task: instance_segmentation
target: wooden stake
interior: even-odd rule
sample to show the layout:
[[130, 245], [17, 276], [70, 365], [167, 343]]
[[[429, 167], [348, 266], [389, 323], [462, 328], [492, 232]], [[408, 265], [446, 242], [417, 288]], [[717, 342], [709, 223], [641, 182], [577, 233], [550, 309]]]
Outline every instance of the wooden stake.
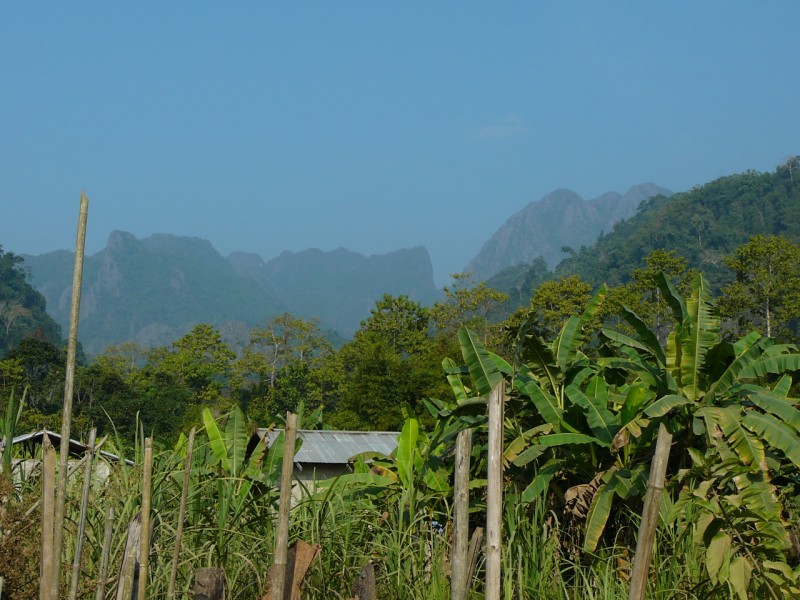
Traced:
[[141, 511], [133, 518], [129, 524], [127, 532], [126, 543], [124, 551], [117, 584], [116, 600], [131, 600], [136, 597], [136, 593], [138, 576], [138, 563], [137, 556], [139, 555], [141, 534]]
[[193, 448], [196, 431], [194, 426], [189, 433], [184, 468], [184, 474], [178, 520], [172, 564], [167, 596], [168, 600], [174, 600], [177, 574], [180, 555], [180, 549], [183, 531], [187, 505], [193, 455]]
[[85, 463], [84, 479], [83, 483], [78, 530], [70, 584], [69, 600], [75, 600], [77, 597], [78, 587], [80, 576], [81, 559], [84, 533], [85, 531], [86, 517], [93, 472], [93, 466], [95, 455], [96, 430], [94, 427], [90, 432], [88, 444], [88, 458]]
[[374, 564], [371, 559], [361, 570], [358, 578], [354, 584], [351, 592], [352, 600], [376, 600], [377, 596], [376, 583]]
[[501, 584], [501, 560], [503, 449], [504, 419], [504, 382], [502, 381], [490, 393], [488, 405], [488, 446], [487, 501], [486, 534], [486, 583], [485, 596], [486, 600], [500, 600]]
[[139, 557], [139, 572], [137, 596], [137, 600], [145, 600], [146, 594], [149, 560], [151, 531], [150, 520], [152, 481], [152, 438], [146, 438], [145, 442], [144, 461], [144, 476], [142, 498], [142, 519], [141, 524], [142, 528]]
[[468, 574], [467, 578], [469, 590], [474, 577], [481, 548], [482, 548], [483, 537], [484, 529], [478, 526], [474, 531], [470, 539], [467, 564], [468, 568]]
[[113, 507], [109, 507], [106, 516], [102, 551], [101, 554], [101, 563], [96, 592], [95, 600], [104, 600], [105, 596], [105, 591], [107, 580], [108, 568], [114, 521], [114, 511]]
[[272, 579], [272, 600], [283, 600], [286, 578], [290, 513], [291, 507], [292, 481], [296, 435], [297, 414], [287, 412], [286, 426], [284, 432], [284, 443], [279, 505], [278, 525], [273, 570], [274, 575]]
[[651, 466], [638, 537], [629, 593], [629, 600], [643, 600], [645, 593], [654, 540], [657, 527], [662, 494], [664, 487], [672, 437], [662, 422], [659, 427], [655, 452]]
[[200, 568], [196, 573], [195, 577], [194, 600], [224, 600], [225, 588], [225, 571], [221, 568]]
[[60, 449], [59, 473], [55, 511], [54, 536], [53, 548], [55, 564], [55, 572], [52, 591], [53, 597], [57, 597], [57, 591], [60, 579], [60, 569], [66, 494], [67, 475], [74, 381], [82, 279], [84, 256], [86, 227], [88, 211], [88, 200], [83, 192], [81, 192], [79, 217], [74, 260], [71, 303], [70, 323], [65, 380]]
[[54, 537], [55, 507], [55, 450], [46, 433], [43, 440], [42, 461], [42, 475], [41, 524], [42, 528], [41, 535], [40, 596], [40, 600], [54, 600], [58, 597], [54, 592], [53, 579], [55, 575]]
[[454, 520], [453, 543], [451, 566], [451, 600], [466, 600], [469, 587], [468, 574], [469, 576], [468, 557], [469, 525], [469, 478], [472, 435], [472, 429], [466, 429], [459, 432], [456, 445], [454, 484]]
[[[321, 549], [320, 545], [311, 545], [302, 540], [298, 541], [290, 547], [287, 554], [287, 564], [283, 600], [301, 600], [301, 588], [309, 568], [319, 554]], [[260, 600], [272, 600], [272, 584], [273, 574], [277, 567], [273, 564], [269, 574], [265, 594]]]

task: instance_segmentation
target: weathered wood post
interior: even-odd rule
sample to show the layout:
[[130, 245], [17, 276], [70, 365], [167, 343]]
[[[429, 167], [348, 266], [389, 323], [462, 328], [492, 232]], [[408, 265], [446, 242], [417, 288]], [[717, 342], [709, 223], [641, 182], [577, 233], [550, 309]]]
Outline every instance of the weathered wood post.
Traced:
[[141, 533], [141, 512], [130, 521], [127, 532], [126, 543], [124, 551], [117, 584], [116, 600], [132, 600], [136, 598], [136, 588], [138, 576], [138, 562], [137, 557], [139, 557]]
[[181, 497], [173, 558], [167, 596], [168, 600], [174, 600], [177, 573], [180, 555], [180, 549], [183, 531], [187, 505], [193, 455], [193, 448], [196, 431], [194, 427], [190, 431], [187, 443], [184, 470], [184, 474]]
[[486, 585], [485, 596], [486, 600], [500, 600], [501, 587], [502, 501], [504, 411], [504, 401], [505, 389], [503, 380], [491, 391], [488, 403], [488, 446], [487, 501], [486, 534]]
[[152, 467], [153, 458], [152, 455], [152, 438], [146, 438], [145, 442], [144, 459], [144, 475], [142, 496], [141, 525], [141, 533], [139, 555], [139, 572], [137, 596], [137, 600], [145, 600], [146, 596], [149, 562], [151, 531], [151, 519]]
[[103, 543], [101, 554], [101, 562], [96, 593], [95, 600], [104, 600], [107, 580], [110, 552], [112, 540], [114, 521], [114, 507], [108, 507], [106, 516]]
[[95, 444], [97, 431], [94, 427], [90, 432], [88, 443], [88, 455], [85, 464], [84, 477], [80, 509], [78, 530], [70, 584], [69, 599], [75, 600], [77, 596], [80, 573], [81, 560], [86, 520], [86, 516], [88, 505], [93, 473], [94, 460], [96, 452]]
[[200, 568], [195, 575], [194, 600], [224, 600], [225, 588], [225, 571], [221, 568]]
[[54, 535], [55, 509], [55, 450], [46, 433], [43, 440], [42, 459], [41, 537], [40, 593], [40, 600], [56, 600], [57, 596], [54, 592], [53, 579], [55, 575]]
[[296, 439], [297, 415], [293, 413], [287, 413], [286, 426], [284, 430], [284, 443], [279, 505], [278, 525], [274, 561], [272, 572], [272, 600], [283, 600], [285, 586], [288, 549], [289, 523], [291, 506], [292, 484], [292, 479], [294, 459], [294, 452]]
[[352, 597], [356, 600], [376, 600], [377, 594], [374, 564], [371, 559], [361, 570], [358, 577], [353, 586], [351, 592]]
[[662, 422], [659, 429], [654, 457], [652, 461], [639, 531], [629, 593], [629, 600], [642, 600], [646, 590], [649, 568], [652, 557], [653, 544], [658, 523], [658, 517], [665, 480], [672, 436]]
[[469, 531], [469, 479], [472, 433], [472, 429], [466, 429], [459, 432], [456, 445], [454, 484], [454, 512], [453, 545], [451, 565], [451, 600], [466, 600], [470, 585], [468, 579], [469, 574], [468, 555]]
[[88, 200], [83, 192], [81, 192], [79, 217], [74, 260], [70, 319], [65, 380], [58, 477], [57, 496], [56, 496], [53, 550], [55, 563], [55, 573], [52, 583], [52, 595], [56, 598], [60, 579], [60, 569], [66, 494], [67, 477], [74, 382], [82, 279], [85, 245], [85, 239], [88, 209]]

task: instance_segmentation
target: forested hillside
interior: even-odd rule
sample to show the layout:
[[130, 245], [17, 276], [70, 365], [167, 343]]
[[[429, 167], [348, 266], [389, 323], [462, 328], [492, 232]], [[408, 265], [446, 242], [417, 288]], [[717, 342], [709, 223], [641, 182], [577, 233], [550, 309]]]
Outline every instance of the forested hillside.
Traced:
[[735, 273], [724, 264], [724, 258], [755, 235], [779, 235], [800, 243], [800, 158], [794, 156], [771, 173], [750, 172], [724, 177], [682, 193], [669, 196], [656, 196], [645, 202], [633, 217], [619, 222], [593, 244], [565, 250], [562, 261], [552, 270], [540, 259], [506, 268], [486, 280], [486, 284], [509, 295], [509, 301], [495, 313], [497, 318], [504, 318], [521, 306], [525, 306], [533, 292], [542, 282], [557, 277], [577, 276], [596, 287], [603, 283], [615, 285], [632, 282], [632, 272], [642, 267], [644, 258], [655, 250], [673, 250], [687, 262], [687, 268], [702, 271], [717, 291], [733, 279]]
[[686, 192], [666, 197], [658, 196], [645, 203], [635, 216], [618, 224], [593, 245], [580, 248], [575, 255], [567, 258], [557, 266], [556, 274], [562, 276], [576, 274], [595, 284], [605, 282], [611, 285], [628, 282], [634, 269], [639, 268], [645, 256], [657, 249], [674, 250], [686, 259], [689, 267], [704, 272], [716, 290], [733, 278], [733, 273], [724, 267], [722, 259], [755, 235], [780, 235], [796, 242], [800, 242], [800, 157], [794, 157], [770, 173], [750, 172], [724, 177]]
[[0, 245], [0, 356], [10, 349], [16, 347], [22, 339], [32, 337], [56, 343], [60, 342], [61, 332], [60, 327], [45, 311], [46, 306], [44, 296], [33, 288], [27, 280], [26, 273], [22, 267], [23, 259], [12, 252], [5, 252]]

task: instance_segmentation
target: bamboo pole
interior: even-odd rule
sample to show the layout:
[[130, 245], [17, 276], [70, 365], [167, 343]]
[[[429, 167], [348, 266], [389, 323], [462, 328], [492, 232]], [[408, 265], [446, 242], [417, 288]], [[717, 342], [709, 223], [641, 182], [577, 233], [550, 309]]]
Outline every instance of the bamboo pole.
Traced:
[[454, 506], [454, 517], [453, 546], [451, 566], [451, 600], [466, 600], [469, 587], [468, 575], [470, 570], [467, 563], [468, 557], [469, 531], [469, 478], [472, 437], [472, 429], [466, 429], [459, 432], [456, 444], [454, 486], [455, 491]]
[[653, 545], [658, 522], [658, 517], [665, 480], [672, 436], [662, 422], [659, 429], [654, 457], [652, 461], [639, 531], [629, 593], [629, 600], [642, 600], [645, 595]]
[[292, 481], [296, 435], [297, 414], [287, 412], [286, 426], [284, 432], [284, 443], [279, 505], [278, 527], [272, 576], [272, 600], [283, 600], [286, 577], [288, 550], [289, 522], [291, 505]]
[[486, 541], [486, 585], [485, 596], [486, 600], [500, 600], [501, 584], [501, 548], [502, 526], [502, 497], [504, 410], [504, 383], [502, 380], [490, 393], [488, 404], [488, 441]]
[[78, 587], [80, 576], [81, 559], [86, 520], [86, 516], [92, 480], [93, 466], [95, 455], [96, 428], [93, 428], [90, 432], [88, 443], [88, 459], [85, 464], [84, 478], [81, 501], [78, 530], [70, 584], [69, 600], [75, 600], [77, 597]]
[[42, 475], [41, 524], [42, 528], [41, 535], [40, 596], [40, 600], [54, 600], [58, 597], [54, 592], [53, 580], [55, 572], [54, 557], [54, 516], [55, 508], [54, 504], [55, 498], [55, 450], [48, 436], [45, 434], [43, 443], [42, 458]]
[[55, 564], [55, 573], [52, 593], [56, 598], [60, 577], [61, 549], [62, 549], [68, 463], [75, 367], [77, 350], [77, 341], [84, 256], [86, 227], [88, 212], [88, 200], [83, 192], [81, 192], [79, 217], [74, 260], [70, 318], [62, 420], [58, 485], [55, 509], [54, 536], [53, 549]]
[[139, 555], [139, 574], [138, 581], [137, 600], [145, 600], [146, 594], [149, 561], [150, 541], [151, 535], [150, 520], [152, 482], [152, 438], [146, 438], [145, 442], [144, 459], [144, 476], [142, 498], [142, 508], [141, 531]]
[[193, 448], [196, 431], [194, 427], [190, 431], [188, 438], [184, 469], [184, 474], [178, 520], [172, 564], [167, 596], [168, 600], [174, 600], [175, 596], [175, 589], [180, 553], [180, 549], [183, 531], [187, 505], [193, 455]]
[[109, 507], [106, 515], [104, 535], [101, 556], [101, 561], [100, 570], [96, 592], [95, 600], [104, 600], [105, 596], [105, 591], [107, 579], [110, 551], [113, 533], [114, 517], [114, 507]]

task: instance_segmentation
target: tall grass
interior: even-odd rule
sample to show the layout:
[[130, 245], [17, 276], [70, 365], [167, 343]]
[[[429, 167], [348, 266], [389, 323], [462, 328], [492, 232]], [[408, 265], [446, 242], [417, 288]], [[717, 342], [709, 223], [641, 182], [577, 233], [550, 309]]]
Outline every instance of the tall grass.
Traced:
[[[290, 538], [321, 546], [321, 553], [307, 575], [303, 598], [315, 599], [348, 598], [362, 568], [371, 560], [375, 568], [379, 597], [393, 600], [449, 598], [449, 559], [451, 548], [451, 512], [447, 502], [427, 502], [422, 489], [388, 496], [379, 488], [338, 484], [304, 489], [292, 510]], [[243, 482], [204, 465], [202, 439], [196, 448], [198, 458], [192, 470], [189, 502], [178, 574], [178, 598], [190, 598], [195, 570], [208, 565], [225, 568], [230, 600], [260, 598], [265, 590], [275, 542], [276, 489], [267, 482], [256, 482], [238, 513], [221, 515], [220, 497], [229, 486], [238, 486]], [[632, 549], [623, 541], [610, 544], [591, 556], [575, 551], [557, 516], [542, 498], [525, 507], [511, 494], [505, 502], [502, 565], [504, 598], [517, 599], [609, 600], [627, 598]], [[113, 598], [129, 521], [137, 515], [141, 500], [141, 442], [126, 453], [137, 464], [113, 463], [107, 481], [93, 481], [78, 598], [93, 599], [99, 570], [106, 510], [112, 506], [117, 516], [111, 552], [111, 577], [105, 598]], [[183, 467], [183, 457], [173, 449], [164, 449], [154, 454], [152, 511], [155, 524], [148, 585], [148, 598], [166, 598], [179, 506]], [[648, 597], [660, 599], [728, 597], [719, 590], [714, 597], [704, 585], [704, 571], [682, 531], [679, 520], [659, 526]], [[0, 519], [4, 540], [14, 539], [15, 527], [23, 528], [27, 546], [38, 549], [38, 525], [20, 517], [38, 496], [38, 473], [18, 481], [14, 492], [5, 486], [3, 516], [16, 515], [19, 524]], [[76, 536], [81, 469], [70, 480], [64, 562], [71, 561]], [[0, 563], [0, 574], [7, 578], [3, 600], [30, 597], [30, 581], [15, 595], [12, 578], [24, 574], [7, 572], [9, 563]], [[483, 563], [479, 559], [470, 598], [482, 598]], [[26, 552], [21, 546], [12, 552]], [[476, 525], [482, 516], [475, 514]]]

